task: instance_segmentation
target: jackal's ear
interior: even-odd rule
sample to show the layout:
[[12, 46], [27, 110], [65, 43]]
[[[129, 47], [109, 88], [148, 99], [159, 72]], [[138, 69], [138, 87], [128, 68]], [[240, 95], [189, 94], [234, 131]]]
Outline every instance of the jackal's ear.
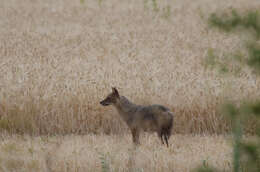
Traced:
[[114, 87], [112, 87], [113, 94], [115, 94], [118, 98], [119, 96], [118, 90]]

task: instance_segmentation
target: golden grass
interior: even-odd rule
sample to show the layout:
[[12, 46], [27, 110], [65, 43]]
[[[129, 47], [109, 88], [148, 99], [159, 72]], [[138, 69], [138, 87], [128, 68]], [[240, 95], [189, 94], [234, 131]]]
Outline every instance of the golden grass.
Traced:
[[218, 10], [225, 10], [232, 6], [237, 9], [259, 8], [258, 0], [244, 1], [231, 0], [209, 1], [204, 0], [190, 1], [186, 0], [168, 1], [157, 1], [156, 8], [152, 1], [128, 0], [117, 0], [101, 1], [87, 0], [83, 1], [59, 0], [25, 0], [21, 2], [17, 0], [2, 0], [0, 10], [0, 129], [15, 133], [46, 134], [87, 133], [125, 133], [127, 129], [113, 109], [101, 107], [98, 102], [111, 90], [111, 86], [119, 87], [119, 92], [128, 97], [135, 102], [142, 104], [156, 103], [168, 106], [175, 112], [174, 133], [222, 133], [228, 131], [230, 127], [217, 110], [218, 106], [228, 97], [236, 101], [245, 98], [252, 98], [259, 97], [260, 79], [253, 76], [248, 68], [244, 67], [239, 76], [228, 75], [224, 77], [216, 71], [205, 70], [204, 63], [209, 49], [221, 50], [219, 57], [224, 59], [224, 54], [231, 51], [242, 50], [243, 45], [238, 35], [234, 34], [228, 35], [208, 28], [206, 19], [209, 14]]
[[[110, 136], [104, 135], [90, 135], [78, 136], [72, 135], [63, 137], [59, 136], [47, 137], [48, 136], [34, 137], [15, 135], [14, 136], [2, 135], [0, 146], [0, 171], [40, 171], [38, 172], [47, 171], [57, 172], [66, 171], [68, 172], [73, 171], [81, 172], [102, 171], [102, 162], [104, 161], [104, 168], [110, 169], [110, 171], [128, 171], [132, 170], [139, 171], [154, 171], [159, 172], [166, 171], [183, 172], [190, 171], [203, 163], [229, 171], [231, 168], [232, 151], [231, 144], [228, 139], [222, 136], [202, 136], [180, 135], [174, 135], [170, 140], [170, 147], [162, 146], [156, 135], [143, 135], [142, 140], [142, 145], [135, 149], [132, 144], [130, 135], [114, 135]], [[9, 148], [15, 146], [15, 150]]]

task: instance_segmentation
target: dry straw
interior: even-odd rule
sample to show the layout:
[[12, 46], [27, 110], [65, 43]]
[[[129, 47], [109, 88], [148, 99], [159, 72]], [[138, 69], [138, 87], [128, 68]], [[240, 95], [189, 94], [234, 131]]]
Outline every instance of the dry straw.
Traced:
[[145, 104], [156, 103], [168, 106], [175, 114], [174, 133], [222, 133], [230, 130], [228, 123], [218, 111], [218, 107], [228, 96], [235, 101], [245, 98], [252, 98], [259, 97], [259, 79], [253, 77], [250, 70], [246, 68], [242, 70], [239, 76], [218, 73], [218, 71], [205, 69], [204, 63], [210, 48], [219, 51], [219, 58], [224, 58], [225, 53], [239, 50], [244, 48], [237, 34], [228, 35], [209, 29], [206, 19], [209, 14], [220, 9], [226, 9], [231, 6], [238, 9], [245, 9], [258, 6], [258, 0], [246, 1], [217, 1], [213, 3], [203, 0], [193, 1], [183, 0], [167, 2], [157, 1], [119, 0], [99, 1], [90, 0], [82, 1], [59, 0], [55, 1], [47, 0], [23, 1], [11, 0], [1, 2], [0, 13], [0, 129], [15, 133], [46, 134], [87, 133], [123, 133], [129, 131], [113, 109], [101, 107], [98, 103], [110, 90], [112, 85], [118, 87], [120, 93], [126, 96], [136, 103]]
[[43, 172], [58, 172], [62, 171], [73, 172], [98, 171], [116, 172], [127, 171], [125, 172], [140, 171], [165, 172], [167, 171], [186, 172], [190, 171], [203, 163], [211, 165], [215, 167], [220, 167], [225, 171], [230, 171], [232, 167], [232, 151], [231, 146], [223, 136], [209, 136], [205, 137], [201, 136], [179, 135], [174, 135], [169, 148], [161, 146], [160, 140], [154, 135], [145, 135], [142, 141], [143, 145], [133, 149], [130, 135], [125, 135], [119, 138], [118, 136], [96, 135], [89, 134], [84, 136], [77, 136], [73, 135], [61, 137], [60, 136], [54, 137], [43, 136], [39, 137], [17, 136], [10, 137], [5, 135], [5, 139], [0, 142], [0, 171], [24, 171], [32, 172], [36, 171]]

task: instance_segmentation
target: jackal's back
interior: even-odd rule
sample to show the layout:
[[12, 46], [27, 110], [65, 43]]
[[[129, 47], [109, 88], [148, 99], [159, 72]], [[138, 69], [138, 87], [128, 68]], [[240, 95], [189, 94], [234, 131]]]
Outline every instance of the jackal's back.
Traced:
[[139, 107], [136, 112], [135, 116], [135, 120], [132, 122], [134, 122], [136, 127], [141, 128], [146, 131], [157, 131], [162, 128], [164, 128], [168, 130], [171, 130], [172, 129], [173, 119], [173, 113], [167, 108], [161, 105], [158, 105], [154, 104], [156, 105], [144, 106], [139, 106]]

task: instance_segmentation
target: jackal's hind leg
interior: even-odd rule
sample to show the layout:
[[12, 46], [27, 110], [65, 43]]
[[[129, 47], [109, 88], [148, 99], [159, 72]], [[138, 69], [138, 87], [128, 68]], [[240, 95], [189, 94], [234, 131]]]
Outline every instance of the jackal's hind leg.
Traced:
[[159, 138], [161, 139], [161, 143], [164, 144], [162, 131], [158, 131], [157, 133]]
[[169, 147], [168, 142], [168, 137], [165, 133], [163, 136], [164, 136], [164, 139], [166, 143], [167, 147]]
[[135, 129], [131, 129], [132, 137], [133, 142], [136, 144], [140, 144], [139, 139], [139, 130]]

